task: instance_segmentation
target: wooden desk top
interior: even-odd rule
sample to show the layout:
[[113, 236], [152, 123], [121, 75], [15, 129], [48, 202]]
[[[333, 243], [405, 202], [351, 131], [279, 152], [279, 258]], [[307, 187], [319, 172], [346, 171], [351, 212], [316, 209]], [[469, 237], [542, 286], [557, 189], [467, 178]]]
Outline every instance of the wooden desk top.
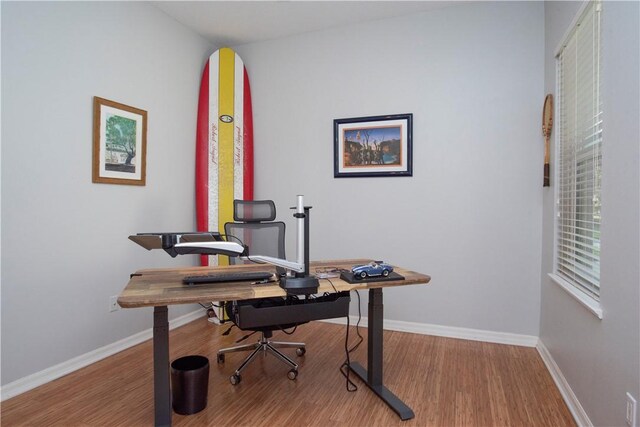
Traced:
[[[277, 282], [253, 285], [249, 282], [240, 282], [205, 284], [188, 286], [181, 283], [184, 277], [190, 275], [205, 275], [212, 272], [265, 271], [275, 271], [275, 267], [265, 264], [248, 264], [220, 267], [198, 267], [146, 269], [136, 271], [118, 298], [118, 304], [124, 308], [132, 308], [150, 306], [159, 306], [214, 301], [242, 300], [267, 297], [286, 296], [285, 292]], [[394, 271], [405, 277], [405, 280], [357, 283], [351, 284], [336, 277], [329, 280], [321, 279], [318, 293], [339, 291], [362, 290], [372, 288], [390, 287], [430, 283], [430, 276], [418, 273], [394, 266]], [[328, 268], [350, 269], [353, 265], [366, 263], [372, 261], [364, 259], [351, 259], [310, 262], [310, 275]]]

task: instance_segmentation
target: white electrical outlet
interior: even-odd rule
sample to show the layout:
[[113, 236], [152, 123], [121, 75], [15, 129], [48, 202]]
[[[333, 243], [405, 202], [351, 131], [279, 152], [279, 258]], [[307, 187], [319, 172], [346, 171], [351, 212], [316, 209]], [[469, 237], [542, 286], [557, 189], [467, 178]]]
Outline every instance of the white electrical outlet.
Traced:
[[109, 312], [113, 312], [119, 310], [120, 308], [120, 307], [117, 302], [117, 295], [115, 296], [111, 296], [109, 300]]
[[631, 394], [627, 392], [626, 395], [626, 423], [631, 427], [637, 427], [636, 421], [637, 403]]

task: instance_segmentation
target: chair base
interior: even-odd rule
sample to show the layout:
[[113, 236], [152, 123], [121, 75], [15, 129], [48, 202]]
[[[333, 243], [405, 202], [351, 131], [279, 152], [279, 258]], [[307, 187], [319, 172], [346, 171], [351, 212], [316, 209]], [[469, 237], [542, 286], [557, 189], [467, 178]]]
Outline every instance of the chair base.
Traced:
[[293, 380], [297, 377], [298, 369], [298, 365], [290, 358], [278, 350], [278, 348], [296, 348], [296, 352], [300, 357], [306, 353], [305, 343], [270, 341], [269, 339], [270, 333], [261, 332], [261, 339], [257, 342], [252, 344], [248, 344], [222, 349], [217, 352], [217, 360], [218, 364], [224, 363], [225, 359], [225, 354], [234, 352], [247, 351], [253, 351], [236, 370], [230, 378], [230, 382], [234, 385], [238, 384], [241, 379], [241, 373], [256, 357], [259, 353], [264, 352], [265, 354], [270, 353], [287, 365], [292, 368], [288, 373], [288, 378]]

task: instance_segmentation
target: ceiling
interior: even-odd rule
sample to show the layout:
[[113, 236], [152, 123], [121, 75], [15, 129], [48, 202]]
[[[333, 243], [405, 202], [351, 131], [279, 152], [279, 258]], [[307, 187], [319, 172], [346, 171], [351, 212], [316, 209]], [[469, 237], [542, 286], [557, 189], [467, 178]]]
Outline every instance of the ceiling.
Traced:
[[238, 45], [290, 36], [303, 33], [362, 22], [412, 14], [448, 6], [454, 3], [450, 1], [153, 1], [154, 5], [181, 23], [209, 40], [218, 47]]

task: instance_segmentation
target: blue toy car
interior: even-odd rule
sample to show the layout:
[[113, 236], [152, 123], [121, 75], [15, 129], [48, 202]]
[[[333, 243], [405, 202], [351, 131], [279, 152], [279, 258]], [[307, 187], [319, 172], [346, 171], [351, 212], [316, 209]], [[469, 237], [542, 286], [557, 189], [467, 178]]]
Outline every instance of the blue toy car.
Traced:
[[380, 276], [387, 277], [393, 270], [392, 266], [381, 261], [374, 261], [367, 264], [354, 266], [352, 269], [352, 272], [355, 278], [364, 279], [368, 277], [373, 277]]

